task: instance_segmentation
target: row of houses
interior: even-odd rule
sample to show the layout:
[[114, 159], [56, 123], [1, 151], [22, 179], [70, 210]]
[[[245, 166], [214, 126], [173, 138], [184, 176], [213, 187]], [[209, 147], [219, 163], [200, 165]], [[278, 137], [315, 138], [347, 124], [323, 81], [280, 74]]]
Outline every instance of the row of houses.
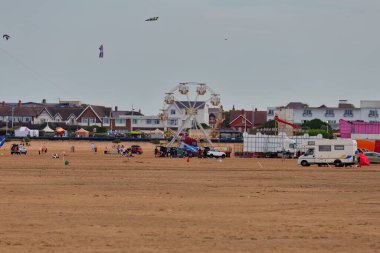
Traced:
[[360, 107], [356, 107], [351, 103], [346, 100], [339, 100], [338, 105], [332, 107], [324, 105], [316, 107], [309, 106], [308, 104], [300, 102], [291, 102], [285, 106], [271, 107], [267, 107], [267, 116], [268, 120], [273, 120], [276, 115], [291, 123], [300, 124], [313, 119], [318, 119], [328, 123], [331, 127], [335, 129], [339, 127], [339, 120], [370, 122], [377, 122], [379, 117], [380, 107], [380, 101], [368, 100], [364, 100], [360, 101]]
[[[16, 125], [39, 125], [49, 123], [60, 123], [69, 126], [101, 126], [110, 129], [120, 128], [121, 129], [129, 129], [130, 125], [126, 122], [122, 125], [114, 119], [112, 108], [103, 106], [83, 104], [78, 101], [61, 101], [58, 103], [47, 103], [44, 101], [41, 103], [30, 102], [26, 103], [19, 102], [17, 103], [8, 103], [2, 102], [0, 109], [0, 122], [9, 126]], [[130, 114], [132, 112], [124, 111], [122, 112], [118, 112], [118, 115]], [[137, 116], [142, 115], [140, 112], [134, 112]]]
[[[168, 129], [177, 130], [180, 125], [186, 121], [186, 108], [190, 106], [185, 103], [191, 103], [192, 107], [196, 102], [198, 107], [197, 122], [202, 123], [213, 127], [217, 127], [217, 119], [220, 119], [223, 112], [222, 108], [210, 108], [206, 103], [190, 101], [177, 101], [167, 108], [167, 118], [163, 119], [161, 115], [155, 115], [147, 116], [142, 114], [140, 110], [119, 110], [117, 106], [114, 108], [96, 105], [84, 104], [79, 101], [60, 101], [57, 103], [48, 103], [44, 99], [41, 103], [31, 102], [23, 103], [20, 101], [17, 103], [10, 103], [2, 102], [0, 108], [0, 123], [9, 127], [16, 125], [43, 125], [47, 123], [58, 123], [61, 125], [85, 127], [95, 125], [104, 127], [111, 131], [118, 132], [122, 132], [136, 130], [143, 130]], [[185, 127], [192, 127], [190, 121]]]
[[[337, 107], [330, 107], [323, 105], [316, 107], [312, 107], [305, 103], [299, 102], [290, 102], [286, 106], [268, 107], [266, 111], [254, 110], [235, 109], [235, 105], [228, 113], [222, 107], [218, 108], [211, 107], [206, 103], [191, 101], [176, 101], [167, 108], [165, 120], [160, 114], [148, 116], [142, 114], [140, 110], [119, 110], [117, 106], [113, 108], [104, 106], [85, 104], [78, 101], [60, 101], [57, 103], [48, 103], [44, 100], [40, 103], [33, 102], [23, 103], [20, 101], [17, 103], [8, 103], [2, 102], [0, 106], [0, 126], [6, 124], [9, 126], [14, 125], [43, 125], [47, 123], [59, 123], [69, 126], [77, 126], [82, 127], [95, 125], [104, 127], [111, 131], [122, 132], [136, 130], [143, 130], [168, 129], [177, 130], [185, 121], [187, 116], [186, 108], [192, 106], [197, 102], [198, 111], [196, 117], [199, 123], [208, 125], [213, 128], [220, 129], [224, 127], [237, 132], [249, 131], [263, 124], [269, 120], [273, 120], [276, 115], [286, 121], [296, 124], [300, 124], [313, 119], [319, 119], [328, 123], [333, 128], [338, 128], [340, 120], [352, 121], [377, 122], [380, 109], [380, 101], [374, 101], [364, 100], [360, 102], [360, 107], [356, 107], [346, 100], [339, 100]], [[193, 122], [188, 122], [185, 128], [190, 128]], [[225, 120], [227, 114], [230, 116]]]

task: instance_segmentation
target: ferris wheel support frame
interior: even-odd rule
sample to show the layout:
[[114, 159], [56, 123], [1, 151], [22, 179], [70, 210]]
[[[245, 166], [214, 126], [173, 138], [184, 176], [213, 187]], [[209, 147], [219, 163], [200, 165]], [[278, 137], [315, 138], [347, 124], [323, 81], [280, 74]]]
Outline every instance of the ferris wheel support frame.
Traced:
[[[172, 146], [176, 140], [180, 143], [181, 135], [183, 130], [190, 120], [192, 121], [192, 128], [194, 123], [195, 130], [198, 127], [211, 147], [213, 147], [213, 144], [210, 139], [202, 125], [201, 125], [197, 119], [197, 114], [196, 113], [200, 107], [205, 106], [210, 101], [214, 106], [218, 106], [214, 103], [220, 104], [220, 98], [218, 94], [204, 83], [192, 82], [184, 82], [176, 86], [168, 92], [166, 94], [165, 101], [167, 105], [173, 104], [177, 102], [183, 106], [185, 110], [189, 110], [189, 114], [182, 123], [178, 129], [177, 133], [175, 135], [167, 145], [167, 147]], [[197, 86], [195, 99], [192, 104], [189, 95], [189, 86], [187, 85]], [[177, 90], [181, 95], [186, 95], [188, 105], [184, 104], [181, 100], [176, 99], [174, 95]], [[211, 97], [197, 105], [198, 100], [198, 96], [203, 96], [207, 90], [211, 96]], [[167, 113], [167, 108], [162, 110], [163, 111], [162, 115], [166, 116], [164, 121], [164, 128], [168, 128], [167, 123], [168, 118]]]

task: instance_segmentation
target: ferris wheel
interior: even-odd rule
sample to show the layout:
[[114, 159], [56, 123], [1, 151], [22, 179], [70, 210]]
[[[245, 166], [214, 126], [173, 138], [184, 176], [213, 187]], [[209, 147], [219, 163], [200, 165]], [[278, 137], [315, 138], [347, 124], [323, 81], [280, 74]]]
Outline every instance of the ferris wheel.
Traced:
[[178, 126], [179, 124], [178, 130], [173, 138], [167, 146], [171, 146], [176, 140], [179, 142], [184, 129], [188, 127], [195, 129], [199, 129], [203, 135], [204, 139], [207, 140], [210, 145], [213, 146], [211, 141], [200, 121], [200, 116], [198, 116], [200, 110], [207, 107], [216, 107], [220, 106], [220, 95], [217, 93], [204, 83], [192, 82], [183, 82], [185, 83], [180, 83], [165, 94], [163, 109], [159, 116], [166, 128], [169, 117], [169, 109], [174, 107], [178, 109]]

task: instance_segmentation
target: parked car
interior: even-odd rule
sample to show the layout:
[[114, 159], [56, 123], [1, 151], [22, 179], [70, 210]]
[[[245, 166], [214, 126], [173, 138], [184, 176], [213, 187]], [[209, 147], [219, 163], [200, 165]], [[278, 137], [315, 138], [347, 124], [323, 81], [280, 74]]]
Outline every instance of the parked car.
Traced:
[[376, 164], [374, 163], [380, 163], [380, 153], [374, 152], [364, 152], [364, 155], [369, 159], [370, 163]]
[[19, 144], [12, 144], [11, 149], [11, 155], [17, 154], [17, 155], [21, 154], [25, 154], [25, 155], [27, 154], [27, 150], [23, 145]]
[[221, 151], [215, 150], [211, 150], [211, 149], [207, 151], [207, 157], [212, 157], [210, 158], [214, 157], [219, 158], [224, 158], [226, 157], [226, 153]]
[[137, 145], [133, 145], [131, 146], [132, 154], [143, 154], [143, 148], [142, 150], [141, 146]]

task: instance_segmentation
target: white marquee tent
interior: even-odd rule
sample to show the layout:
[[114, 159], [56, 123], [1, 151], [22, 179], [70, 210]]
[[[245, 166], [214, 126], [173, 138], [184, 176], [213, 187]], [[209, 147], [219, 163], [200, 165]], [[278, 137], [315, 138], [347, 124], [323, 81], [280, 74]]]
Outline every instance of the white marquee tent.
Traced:
[[27, 127], [20, 127], [19, 129], [15, 130], [15, 137], [38, 137], [39, 135], [39, 131], [37, 130], [32, 130]]
[[47, 124], [45, 128], [41, 130], [44, 131], [46, 133], [54, 133], [54, 130], [49, 127], [48, 124]]

